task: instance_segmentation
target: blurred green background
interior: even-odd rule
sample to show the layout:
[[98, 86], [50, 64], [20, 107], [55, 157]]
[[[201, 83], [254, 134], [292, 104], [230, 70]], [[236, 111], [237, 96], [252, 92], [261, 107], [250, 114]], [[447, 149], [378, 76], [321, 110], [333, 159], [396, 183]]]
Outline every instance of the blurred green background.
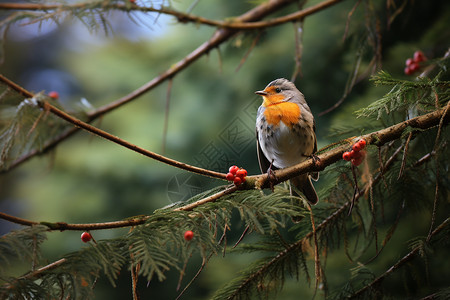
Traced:
[[[180, 161], [223, 172], [233, 163], [243, 167], [251, 174], [258, 174], [254, 128], [256, 112], [261, 100], [254, 93], [272, 80], [281, 77], [290, 78], [294, 71], [296, 28], [290, 23], [264, 30], [258, 43], [242, 66], [236, 71], [258, 32], [240, 33], [173, 78], [166, 145], [162, 146], [167, 90], [166, 83], [95, 122], [97, 126], [132, 143], [156, 152]], [[2, 74], [33, 92], [58, 91], [62, 102], [69, 108], [77, 108], [84, 97], [95, 107], [100, 107], [133, 91], [167, 69], [197, 47], [213, 34], [215, 28], [191, 24], [179, 24], [172, 17], [138, 14], [133, 14], [135, 23], [124, 13], [112, 12], [108, 15], [111, 28], [106, 35], [101, 29], [90, 31], [76, 19], [67, 18], [59, 24], [44, 22], [42, 26], [17, 24], [10, 29], [4, 41], [4, 61], [0, 68]], [[87, 133], [81, 132], [60, 144], [52, 153], [35, 158], [9, 173], [0, 175], [0, 211], [37, 221], [81, 223], [113, 221], [140, 214], [150, 214], [154, 210], [224, 182], [193, 175], [151, 160]], [[359, 42], [366, 38], [365, 3], [361, 3], [349, 21], [348, 39], [343, 40], [348, 14], [356, 1], [346, 1], [306, 18], [303, 29], [303, 55], [301, 73], [295, 84], [304, 94], [316, 118], [317, 134], [320, 148], [336, 140], [329, 136], [331, 128], [359, 125], [366, 126], [365, 120], [357, 119], [353, 112], [382, 96], [388, 90], [374, 87], [366, 78], [357, 84], [342, 106], [331, 113], [318, 117], [319, 113], [336, 103], [342, 96], [355, 62]], [[407, 2], [403, 11], [387, 29], [386, 1], [373, 1], [382, 29], [382, 68], [398, 78], [406, 77], [403, 73], [406, 59], [419, 49], [431, 58], [442, 56], [449, 46], [450, 2], [444, 0]], [[214, 257], [183, 299], [204, 299], [256, 257], [242, 254], [230, 254], [224, 257]], [[80, 241], [80, 232], [50, 232], [43, 248], [44, 261], [52, 262], [64, 254], [87, 246]], [[217, 1], [200, 1], [191, 13], [213, 19], [221, 19], [241, 14], [255, 5], [252, 1]], [[147, 289], [145, 279], [141, 279], [139, 291], [143, 299], [172, 299], [176, 297], [177, 271], [170, 271], [168, 280], [161, 283], [154, 280]], [[124, 269], [115, 289], [103, 278], [96, 286], [96, 299], [131, 299], [131, 275]], [[313, 294], [313, 284], [289, 279], [279, 299], [295, 299]], [[341, 250], [328, 259], [327, 269], [348, 269], [350, 264]], [[93, 231], [95, 239], [111, 238], [125, 233], [128, 229]], [[412, 228], [399, 228], [401, 238], [389, 244], [386, 252], [407, 241]], [[187, 283], [200, 267], [201, 258], [193, 257], [183, 283]], [[367, 45], [363, 53], [362, 70], [366, 70], [373, 53]], [[20, 227], [0, 219], [1, 234]], [[186, 11], [194, 1], [171, 2], [177, 10]], [[242, 231], [238, 219], [228, 240], [236, 240]], [[334, 287], [344, 284], [340, 276], [327, 278]], [[11, 274], [22, 274], [29, 266], [13, 269]], [[282, 11], [279, 15], [294, 11], [294, 5]], [[308, 6], [320, 1], [308, 1]], [[386, 266], [393, 262], [386, 259]]]

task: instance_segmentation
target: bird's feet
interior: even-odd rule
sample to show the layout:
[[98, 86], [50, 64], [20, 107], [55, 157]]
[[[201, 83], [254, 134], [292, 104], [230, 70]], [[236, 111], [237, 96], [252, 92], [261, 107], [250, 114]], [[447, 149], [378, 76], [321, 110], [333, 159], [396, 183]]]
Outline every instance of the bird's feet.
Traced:
[[268, 178], [270, 187], [273, 193], [274, 189], [275, 182], [277, 181], [277, 178], [273, 170], [272, 171], [273, 162], [274, 161], [272, 161], [267, 171]]
[[316, 165], [320, 164], [321, 160], [320, 160], [319, 156], [318, 156], [314, 153], [310, 155], [310, 157], [312, 160], [314, 164], [314, 165], [318, 166]]

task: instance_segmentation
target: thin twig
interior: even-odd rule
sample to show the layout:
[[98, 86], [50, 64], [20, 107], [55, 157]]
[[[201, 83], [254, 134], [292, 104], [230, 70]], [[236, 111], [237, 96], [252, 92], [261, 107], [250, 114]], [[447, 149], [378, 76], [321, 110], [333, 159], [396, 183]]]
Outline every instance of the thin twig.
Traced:
[[350, 216], [352, 212], [353, 207], [354, 207], [356, 195], [361, 194], [361, 192], [358, 185], [358, 182], [356, 174], [356, 168], [352, 163], [351, 168], [354, 184], [354, 189], [352, 198], [348, 213], [348, 216]]
[[322, 116], [334, 110], [340, 106], [345, 100], [349, 95], [356, 83], [357, 82], [358, 74], [363, 56], [363, 49], [359, 48], [356, 54], [356, 60], [353, 68], [353, 72], [350, 74], [346, 84], [344, 92], [340, 99], [333, 105], [327, 109], [319, 113], [318, 116]]
[[373, 232], [375, 240], [375, 251], [378, 252], [378, 233], [376, 221], [376, 217], [375, 204], [373, 200], [373, 193], [372, 189], [373, 185], [371, 183], [369, 186], [370, 195], [369, 198], [370, 209], [372, 217], [373, 227]]
[[250, 54], [257, 44], [262, 34], [262, 31], [261, 31], [259, 32], [258, 32], [257, 36], [253, 39], [252, 43], [247, 51], [242, 58], [238, 66], [235, 71], [236, 72], [238, 72], [242, 66], [243, 66]]
[[251, 226], [247, 225], [243, 232], [238, 240], [232, 248], [234, 249], [235, 247], [239, 245], [239, 244], [243, 239], [246, 235], [248, 231], [251, 228], [249, 227]]
[[234, 186], [229, 187], [226, 189], [210, 196], [197, 201], [178, 208], [174, 209], [174, 211], [189, 211], [199, 206], [209, 202], [213, 202], [220, 198], [233, 192], [237, 190], [237, 187], [233, 185]]
[[301, 69], [302, 65], [303, 49], [303, 37], [304, 21], [302, 20], [298, 20], [300, 21], [294, 23], [295, 47], [295, 68], [292, 76], [291, 77], [291, 81], [294, 82], [299, 74], [302, 75], [302, 71]]
[[16, 279], [20, 280], [18, 279], [36, 278], [34, 277], [39, 278], [42, 274], [43, 272], [52, 270], [58, 267], [67, 261], [66, 260], [65, 257], [54, 262], [40, 268], [32, 272], [26, 274]]
[[397, 180], [399, 180], [403, 174], [405, 168], [406, 162], [407, 151], [408, 151], [410, 141], [412, 137], [413, 133], [414, 132], [410, 132], [407, 139], [405, 143], [404, 149], [401, 166], [400, 169]]
[[343, 38], [343, 42], [346, 39], [348, 32], [350, 20], [352, 16], [361, 2], [361, 0], [358, 0], [355, 4], [351, 11], [348, 13], [346, 23]]
[[319, 252], [319, 245], [317, 235], [316, 227], [314, 219], [314, 215], [310, 204], [308, 203], [306, 206], [308, 209], [310, 213], [311, 224], [312, 228], [312, 232], [314, 243], [314, 252], [315, 272], [315, 288], [314, 295], [316, 294], [318, 287], [319, 284], [321, 280], [321, 268]]
[[376, 250], [376, 254], [366, 262], [363, 264], [366, 265], [370, 263], [376, 259], [385, 247], [391, 238], [392, 238], [393, 234], [397, 227], [399, 223], [400, 219], [405, 207], [405, 199], [404, 199], [399, 209], [395, 220], [393, 225], [390, 227], [386, 236], [382, 243], [381, 248]]
[[[317, 12], [343, 1], [344, 0], [327, 0], [307, 8], [284, 16], [264, 21], [254, 21], [236, 18], [231, 21], [221, 21], [213, 20], [177, 11], [167, 8], [158, 8], [143, 6], [139, 6], [135, 5], [131, 6], [116, 3], [112, 4], [107, 4], [99, 3], [103, 9], [113, 9], [125, 11], [132, 10], [146, 12], [155, 12], [174, 16], [179, 22], [184, 23], [191, 22], [197, 24], [202, 24], [222, 28], [236, 30], [251, 30], [277, 26], [286, 23], [292, 22], [301, 19], [306, 16]], [[54, 4], [42, 4], [20, 3], [5, 3], [0, 5], [0, 9], [8, 10], [40, 10], [45, 11], [49, 10], [78, 9], [93, 9], [92, 5], [87, 6], [88, 3], [78, 3], [70, 5]], [[284, 0], [266, 2], [258, 7], [276, 5], [284, 5], [294, 1]]]
[[[429, 241], [431, 237], [431, 233], [434, 226], [436, 215], [439, 196], [439, 176], [440, 178], [438, 155], [438, 146], [442, 129], [443, 123], [443, 118], [442, 118], [439, 123], [438, 130], [435, 141], [434, 145], [433, 150], [436, 154], [434, 158], [435, 158], [436, 172], [436, 177], [435, 194], [433, 204], [433, 208], [431, 222], [429, 232], [427, 238], [427, 242]], [[450, 106], [450, 101], [448, 101], [445, 110], [444, 117]]]
[[[192, 257], [192, 252], [191, 252], [188, 259], [185, 260], [183, 268], [180, 270], [180, 274], [178, 282], [176, 289], [178, 292], [181, 287], [182, 280], [185, 274], [185, 273], [189, 259]], [[188, 246], [189, 248], [189, 245]]]
[[198, 277], [202, 271], [213, 254], [214, 253], [211, 253], [208, 258], [203, 258], [202, 264], [198, 271], [188, 284], [186, 286], [177, 297], [176, 300], [180, 299], [180, 298], [184, 293], [190, 286]]
[[168, 130], [169, 117], [170, 107], [170, 99], [173, 81], [173, 78], [170, 78], [168, 82], [167, 92], [166, 99], [165, 115], [164, 122], [163, 134], [162, 147], [162, 153], [164, 156], [166, 149], [167, 138]]

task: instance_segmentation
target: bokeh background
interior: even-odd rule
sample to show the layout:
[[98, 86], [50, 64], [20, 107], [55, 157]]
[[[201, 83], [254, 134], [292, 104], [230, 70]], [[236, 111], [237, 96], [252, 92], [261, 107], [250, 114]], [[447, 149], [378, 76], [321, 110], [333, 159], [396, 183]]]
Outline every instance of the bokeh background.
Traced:
[[[252, 174], [258, 174], [254, 128], [256, 110], [262, 100], [253, 93], [275, 78], [292, 76], [294, 70], [296, 26], [289, 23], [265, 30], [243, 65], [239, 65], [259, 33], [251, 32], [237, 35], [174, 77], [171, 91], [167, 136], [164, 146], [164, 126], [168, 83], [163, 84], [128, 104], [96, 121], [94, 125], [137, 145], [183, 162], [224, 172], [232, 163], [244, 167]], [[57, 91], [66, 108], [77, 109], [85, 98], [93, 107], [99, 107], [130, 93], [170, 67], [211, 36], [216, 28], [192, 24], [181, 24], [171, 17], [153, 14], [134, 13], [130, 16], [119, 12], [109, 12], [108, 17], [110, 25], [106, 31], [102, 28], [90, 28], [73, 18], [61, 18], [58, 25], [51, 21], [35, 24], [16, 23], [3, 38], [3, 62], [0, 66], [1, 73], [32, 92]], [[196, 176], [151, 160], [87, 133], [79, 132], [50, 153], [37, 157], [0, 177], [0, 211], [36, 221], [79, 223], [112, 221], [136, 215], [147, 214], [172, 202], [185, 200], [190, 196], [223, 182]], [[358, 124], [363, 128], [371, 124], [355, 117], [354, 111], [381, 97], [388, 90], [374, 87], [367, 77], [358, 82], [342, 105], [332, 112], [319, 117], [319, 113], [330, 107], [342, 97], [360, 49], [358, 44], [366, 37], [365, 4], [361, 4], [349, 20], [348, 15], [356, 1], [344, 2], [306, 18], [301, 35], [303, 52], [301, 72], [295, 83], [304, 94], [316, 118], [319, 148], [334, 142], [333, 129]], [[397, 78], [408, 78], [404, 74], [405, 60], [420, 49], [430, 58], [442, 56], [449, 46], [450, 2], [443, 0], [405, 2], [405, 8], [387, 29], [386, 1], [372, 1], [379, 17], [382, 30], [382, 68]], [[230, 254], [225, 257], [215, 257], [186, 294], [184, 299], [203, 299], [229, 280], [255, 256]], [[87, 246], [80, 241], [80, 232], [50, 232], [43, 248], [44, 260], [51, 262], [70, 252]], [[255, 5], [252, 1], [215, 1], [199, 1], [191, 13], [213, 19], [221, 19], [241, 14]], [[170, 270], [167, 281], [159, 284], [155, 279], [147, 290], [145, 279], [139, 280], [142, 299], [175, 299], [178, 273]], [[102, 278], [96, 288], [96, 299], [131, 299], [131, 275], [124, 269], [115, 288]], [[313, 294], [313, 287], [304, 281], [289, 279], [280, 297], [284, 299], [296, 299]], [[388, 256], [390, 250], [406, 242], [413, 228], [400, 228], [398, 236], [386, 250]], [[327, 268], [340, 268], [348, 264], [343, 254], [337, 253], [328, 260]], [[111, 238], [125, 233], [127, 229], [94, 231], [95, 239]], [[361, 71], [367, 71], [373, 52], [368, 45], [362, 51]], [[188, 269], [184, 283], [194, 275], [201, 263], [200, 257], [194, 257]], [[186, 11], [195, 1], [174, 1], [169, 4], [181, 11]], [[20, 226], [0, 220], [0, 233], [4, 234]], [[17, 262], [10, 274], [21, 274], [28, 268]], [[345, 283], [337, 276], [327, 280], [335, 286]], [[230, 232], [230, 240], [238, 238], [240, 230]], [[343, 39], [347, 21], [349, 26], [347, 38]], [[293, 11], [291, 6], [279, 14]], [[308, 1], [308, 6], [320, 1]]]

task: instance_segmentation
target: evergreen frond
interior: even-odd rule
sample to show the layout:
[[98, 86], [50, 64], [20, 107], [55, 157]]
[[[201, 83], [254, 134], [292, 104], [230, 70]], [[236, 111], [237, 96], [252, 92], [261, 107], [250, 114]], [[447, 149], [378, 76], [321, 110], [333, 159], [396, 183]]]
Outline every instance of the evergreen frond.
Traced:
[[[46, 226], [36, 225], [19, 230], [14, 230], [0, 238], [0, 265], [6, 266], [17, 260], [33, 261], [35, 254], [40, 254], [39, 247], [42, 242], [46, 240], [46, 232], [48, 228]], [[3, 270], [5, 268], [0, 268], [0, 275]]]
[[389, 114], [399, 111], [411, 117], [434, 108], [437, 96], [441, 105], [447, 102], [450, 96], [448, 90], [450, 82], [444, 81], [440, 81], [437, 77], [432, 80], [426, 77], [420, 77], [415, 81], [411, 81], [395, 79], [388, 73], [384, 71], [381, 71], [371, 79], [378, 85], [383, 85], [392, 86], [392, 88], [385, 96], [369, 105], [368, 107], [356, 111], [357, 117], [369, 117], [375, 115], [377, 119], [380, 119], [384, 113]]
[[[0, 124], [0, 169], [7, 169], [12, 162], [32, 151], [40, 151], [43, 147], [51, 138], [59, 135], [72, 126], [63, 120], [39, 108], [37, 104], [38, 101], [46, 101], [63, 110], [63, 108], [60, 102], [42, 94], [38, 94], [32, 99], [26, 99], [18, 93], [12, 91], [7, 87], [0, 84], [0, 100], [3, 104], [0, 108], [1, 123]], [[86, 117], [83, 112], [76, 112], [72, 114], [82, 117]]]

